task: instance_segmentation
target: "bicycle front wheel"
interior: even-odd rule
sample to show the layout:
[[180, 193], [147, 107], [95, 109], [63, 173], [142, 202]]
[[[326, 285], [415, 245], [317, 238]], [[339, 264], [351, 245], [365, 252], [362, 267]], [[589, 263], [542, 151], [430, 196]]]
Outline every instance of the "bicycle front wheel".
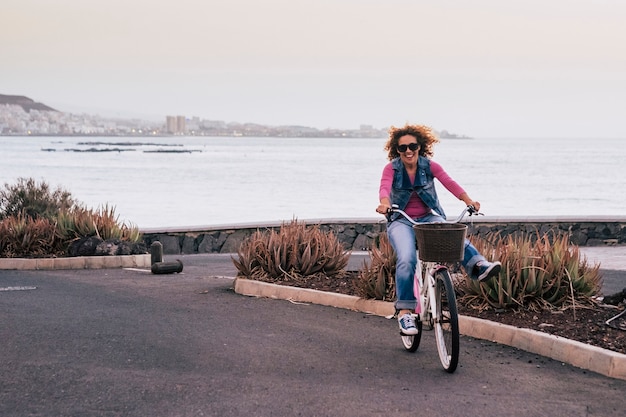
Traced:
[[435, 301], [437, 309], [437, 314], [434, 320], [434, 326], [435, 334], [440, 360], [445, 370], [449, 373], [453, 373], [456, 369], [458, 364], [460, 347], [460, 340], [459, 325], [456, 299], [453, 284], [448, 271], [444, 269], [436, 272], [435, 277], [436, 284], [435, 295]]
[[422, 323], [419, 315], [416, 315], [415, 319], [416, 321], [416, 326], [419, 332], [415, 335], [406, 335], [401, 333], [401, 339], [405, 349], [410, 352], [415, 352], [418, 348], [421, 340], [422, 330]]

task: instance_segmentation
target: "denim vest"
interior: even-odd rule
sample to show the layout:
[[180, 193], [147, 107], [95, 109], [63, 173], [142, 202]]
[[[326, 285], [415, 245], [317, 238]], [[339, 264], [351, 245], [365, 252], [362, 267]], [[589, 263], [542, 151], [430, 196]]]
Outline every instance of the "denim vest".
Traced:
[[[430, 168], [430, 159], [419, 155], [416, 177], [412, 185], [400, 157], [396, 158], [391, 161], [392, 166], [394, 170], [394, 175], [390, 197], [391, 203], [398, 205], [400, 209], [404, 210], [408, 202], [413, 191], [415, 191], [421, 200], [432, 210], [436, 213], [445, 218], [445, 213], [439, 202], [435, 187], [434, 178]], [[394, 220], [401, 215], [395, 212], [391, 219]]]

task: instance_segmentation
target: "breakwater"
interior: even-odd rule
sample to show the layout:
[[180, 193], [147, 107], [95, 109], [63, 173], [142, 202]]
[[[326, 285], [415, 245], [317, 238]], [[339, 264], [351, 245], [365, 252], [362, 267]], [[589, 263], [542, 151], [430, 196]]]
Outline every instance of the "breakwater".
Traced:
[[[465, 222], [468, 226], [468, 234], [483, 237], [496, 233], [504, 236], [519, 233], [538, 233], [542, 235], [549, 232], [564, 233], [569, 234], [572, 245], [583, 246], [594, 246], [626, 244], [626, 217], [611, 218], [599, 217], [578, 218], [574, 217], [498, 218], [481, 217]], [[284, 222], [258, 224], [241, 224], [180, 228], [146, 229], [142, 230], [144, 241], [148, 248], [155, 241], [162, 242], [164, 254], [231, 253], [236, 253], [242, 241], [258, 230], [278, 230]], [[327, 219], [299, 220], [300, 223], [319, 226], [321, 230], [333, 233], [347, 250], [362, 251], [370, 249], [380, 233], [385, 232], [386, 222], [377, 219]]]

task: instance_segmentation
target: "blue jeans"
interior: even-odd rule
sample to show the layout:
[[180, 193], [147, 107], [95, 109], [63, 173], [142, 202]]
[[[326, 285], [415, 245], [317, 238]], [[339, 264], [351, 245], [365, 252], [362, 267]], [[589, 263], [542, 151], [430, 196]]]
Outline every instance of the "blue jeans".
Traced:
[[[388, 237], [397, 257], [395, 281], [396, 287], [396, 296], [395, 307], [399, 310], [406, 309], [414, 311], [417, 303], [413, 288], [414, 282], [414, 276], [418, 263], [415, 235], [412, 224], [402, 217], [387, 224], [387, 231]], [[464, 249], [464, 258], [461, 262], [462, 266], [471, 278], [476, 278], [473, 274], [473, 269], [477, 262], [485, 259], [471, 243], [466, 238]], [[431, 214], [415, 220], [419, 222], [444, 222], [443, 218], [435, 214]]]

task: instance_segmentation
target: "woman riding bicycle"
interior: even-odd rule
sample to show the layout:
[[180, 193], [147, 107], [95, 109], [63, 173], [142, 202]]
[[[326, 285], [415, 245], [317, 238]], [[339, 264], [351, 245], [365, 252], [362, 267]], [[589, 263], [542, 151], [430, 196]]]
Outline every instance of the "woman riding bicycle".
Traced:
[[[379, 195], [380, 203], [375, 211], [386, 216], [393, 203], [418, 222], [445, 222], [445, 213], [438, 200], [434, 182], [434, 177], [450, 192], [467, 205], [480, 210], [480, 203], [471, 199], [465, 190], [450, 177], [439, 164], [430, 159], [433, 155], [433, 145], [439, 141], [431, 129], [425, 126], [407, 124], [402, 128], [390, 127], [389, 138], [385, 146], [390, 162], [384, 167], [380, 183]], [[417, 302], [413, 288], [413, 279], [417, 265], [416, 242], [412, 224], [397, 213], [393, 213], [387, 225], [387, 234], [397, 257], [395, 282], [396, 286], [396, 298], [395, 307], [399, 311], [398, 320], [401, 332], [408, 335], [414, 335], [418, 332], [413, 315]], [[501, 268], [500, 262], [488, 262], [466, 238], [464, 249], [464, 258], [461, 263], [470, 278], [482, 281], [498, 274]]]

